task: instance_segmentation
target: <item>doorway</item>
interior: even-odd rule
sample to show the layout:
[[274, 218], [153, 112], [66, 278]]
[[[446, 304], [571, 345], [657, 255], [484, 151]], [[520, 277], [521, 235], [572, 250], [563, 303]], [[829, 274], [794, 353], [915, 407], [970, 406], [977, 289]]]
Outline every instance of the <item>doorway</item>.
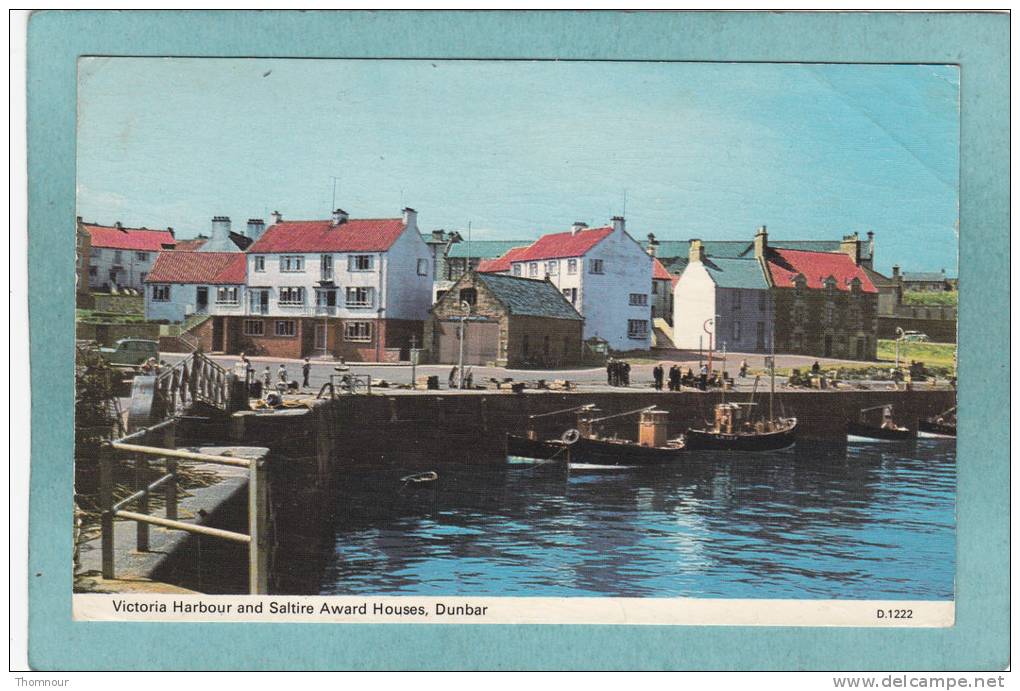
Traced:
[[196, 312], [200, 314], [206, 313], [208, 308], [208, 287], [204, 286], [199, 286], [196, 290]]

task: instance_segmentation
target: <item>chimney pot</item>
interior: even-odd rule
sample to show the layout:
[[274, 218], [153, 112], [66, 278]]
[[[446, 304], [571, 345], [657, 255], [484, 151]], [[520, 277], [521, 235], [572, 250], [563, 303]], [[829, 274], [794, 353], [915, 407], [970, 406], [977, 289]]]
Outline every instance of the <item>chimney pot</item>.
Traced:
[[271, 213], [274, 224], [280, 224], [283, 220], [283, 215], [279, 211], [275, 210]]
[[703, 263], [705, 258], [704, 246], [700, 239], [691, 239], [689, 242], [689, 261]]
[[611, 219], [614, 232], [619, 231], [625, 231], [625, 220], [623, 216], [615, 216]]
[[762, 260], [766, 258], [768, 247], [768, 237], [767, 228], [765, 225], [761, 225], [756, 232], [754, 240], [754, 254], [756, 259]]
[[588, 228], [587, 224], [581, 221], [575, 221], [571, 227], [571, 234], [572, 236], [584, 229]]
[[417, 211], [410, 207], [405, 207], [402, 211], [404, 225], [407, 227], [417, 227]]
[[337, 226], [346, 223], [349, 217], [347, 212], [342, 209], [338, 208], [332, 212], [331, 226]]

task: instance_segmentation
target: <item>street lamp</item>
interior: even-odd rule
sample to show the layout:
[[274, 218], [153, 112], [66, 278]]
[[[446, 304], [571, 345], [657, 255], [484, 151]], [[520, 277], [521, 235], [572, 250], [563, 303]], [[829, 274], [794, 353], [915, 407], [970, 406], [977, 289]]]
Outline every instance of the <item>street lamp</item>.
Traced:
[[900, 346], [900, 342], [905, 334], [904, 330], [900, 327], [896, 327], [895, 334], [896, 332], [895, 347], [895, 369], [899, 370], [900, 365], [899, 350]]
[[463, 314], [461, 317], [460, 330], [460, 335], [458, 367], [458, 380], [459, 378], [458, 389], [464, 389], [464, 345], [466, 334], [466, 323], [469, 316], [470, 316], [471, 304], [465, 300], [460, 303]]

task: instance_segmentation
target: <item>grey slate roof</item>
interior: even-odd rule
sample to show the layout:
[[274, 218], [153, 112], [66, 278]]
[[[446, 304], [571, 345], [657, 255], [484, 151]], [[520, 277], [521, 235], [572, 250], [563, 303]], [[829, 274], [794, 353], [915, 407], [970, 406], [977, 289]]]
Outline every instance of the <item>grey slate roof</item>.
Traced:
[[903, 272], [902, 276], [905, 282], [936, 282], [943, 281], [947, 278], [945, 274], [941, 272]]
[[574, 320], [582, 320], [581, 316], [557, 288], [547, 281], [499, 274], [476, 274], [477, 280], [485, 285], [500, 302], [514, 315], [544, 317]]
[[447, 257], [464, 258], [468, 257], [482, 259], [493, 259], [501, 256], [513, 248], [531, 245], [535, 240], [512, 240], [508, 241], [498, 240], [476, 240], [469, 242], [465, 239], [460, 242], [452, 244]]
[[[707, 256], [732, 259], [753, 257], [753, 240], [720, 241], [704, 240], [703, 245]], [[840, 240], [783, 240], [770, 237], [768, 246], [781, 249], [804, 250], [826, 252], [840, 252]], [[682, 259], [685, 263], [689, 255], [689, 241], [664, 240], [659, 242], [656, 255], [668, 267], [667, 260]], [[647, 248], [647, 240], [641, 244]]]
[[705, 266], [716, 285], [723, 288], [758, 289], [767, 290], [768, 286], [760, 263], [754, 259], [732, 259], [712, 257], [707, 257]]

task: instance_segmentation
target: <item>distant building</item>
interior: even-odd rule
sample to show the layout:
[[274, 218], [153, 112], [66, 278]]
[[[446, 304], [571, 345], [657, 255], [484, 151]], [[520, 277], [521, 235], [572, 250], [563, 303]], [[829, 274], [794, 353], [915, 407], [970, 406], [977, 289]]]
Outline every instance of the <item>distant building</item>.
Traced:
[[164, 249], [172, 249], [176, 243], [172, 227], [161, 230], [144, 228], [128, 228], [118, 222], [110, 227], [84, 221], [79, 217], [77, 221], [79, 229], [89, 235], [88, 280], [90, 290], [132, 289], [141, 291], [148, 273], [151, 269], [158, 253]]
[[465, 316], [463, 352], [465, 365], [478, 365], [555, 367], [577, 364], [582, 360], [583, 318], [548, 279], [534, 279], [500, 274], [471, 272], [458, 279], [433, 308], [425, 328], [425, 346], [430, 361], [446, 364], [458, 363], [461, 351], [460, 328]]
[[[900, 276], [903, 290], [909, 292], [938, 292], [955, 290], [955, 279], [948, 278], [944, 268], [939, 272], [903, 272]], [[899, 271], [894, 271], [894, 275]]]
[[90, 235], [84, 228], [79, 217], [76, 224], [76, 305], [84, 307], [89, 305], [90, 281], [90, 260], [91, 246]]
[[435, 280], [433, 301], [437, 302], [445, 290], [449, 289], [466, 272], [476, 270], [490, 261], [503, 255], [512, 248], [530, 245], [532, 241], [528, 240], [513, 241], [477, 240], [468, 241], [457, 231], [447, 233], [441, 230], [436, 230], [429, 236], [423, 236], [433, 251], [435, 259]]

